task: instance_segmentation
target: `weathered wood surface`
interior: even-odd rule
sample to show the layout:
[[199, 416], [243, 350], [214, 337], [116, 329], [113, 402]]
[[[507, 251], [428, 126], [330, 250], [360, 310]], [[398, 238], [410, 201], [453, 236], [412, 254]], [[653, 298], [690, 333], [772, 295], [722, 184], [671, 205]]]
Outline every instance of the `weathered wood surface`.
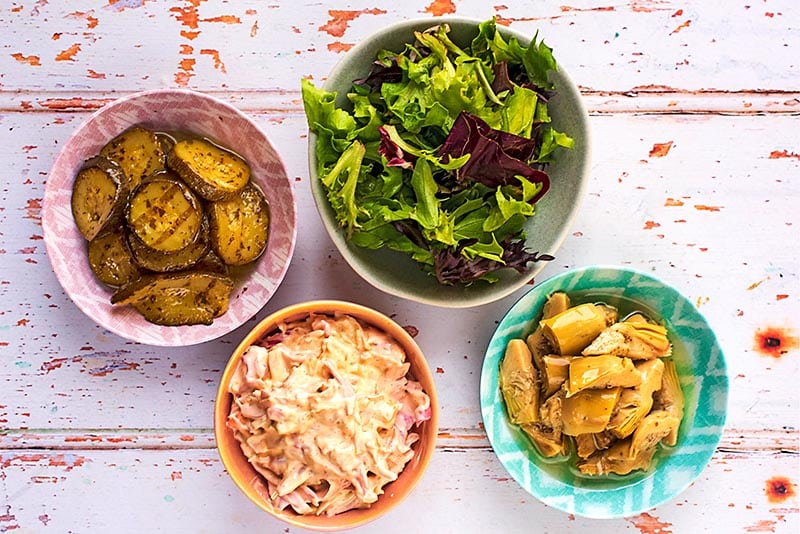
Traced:
[[[442, 411], [440, 440], [428, 474], [413, 495], [392, 514], [359, 530], [366, 532], [459, 532], [522, 531], [797, 532], [800, 526], [797, 486], [800, 480], [800, 394], [797, 387], [800, 326], [800, 219], [800, 144], [797, 132], [800, 109], [800, 10], [793, 1], [688, 2], [506, 2], [496, 5], [478, 1], [243, 2], [116, 0], [103, 3], [38, 1], [6, 3], [0, 7], [0, 264], [0, 532], [229, 532], [246, 528], [274, 532], [295, 532], [261, 513], [230, 483], [217, 457], [210, 426], [214, 392], [228, 354], [250, 326], [273, 309], [305, 299], [335, 297], [369, 304], [420, 330], [417, 338], [435, 370]], [[366, 285], [343, 262], [322, 229], [311, 198], [306, 165], [306, 125], [299, 98], [299, 78], [321, 79], [353, 42], [396, 19], [452, 14], [482, 19], [494, 15], [518, 30], [542, 35], [583, 92], [591, 117], [594, 151], [589, 190], [569, 238], [538, 279], [585, 264], [621, 264], [648, 270], [677, 286], [699, 307], [716, 331], [726, 356], [731, 384], [728, 421], [721, 445], [704, 474], [675, 501], [628, 520], [588, 521], [547, 508], [515, 485], [494, 456], [479, 422], [478, 383], [483, 352], [496, 322], [521, 293], [476, 309], [447, 311], [390, 298]], [[168, 349], [131, 344], [91, 323], [62, 292], [45, 256], [39, 213], [47, 172], [61, 145], [90, 112], [122, 94], [155, 87], [187, 87], [215, 94], [251, 114], [270, 136], [294, 178], [299, 214], [298, 243], [291, 267], [278, 293], [250, 323], [221, 339], [195, 347]], [[765, 333], [781, 340], [783, 349], [769, 352], [760, 341]]]

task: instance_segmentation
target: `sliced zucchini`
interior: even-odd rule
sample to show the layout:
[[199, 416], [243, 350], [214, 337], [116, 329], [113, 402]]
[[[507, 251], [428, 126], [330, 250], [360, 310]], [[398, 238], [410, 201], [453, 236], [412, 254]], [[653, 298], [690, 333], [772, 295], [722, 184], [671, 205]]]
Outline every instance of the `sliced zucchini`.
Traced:
[[211, 244], [214, 251], [227, 265], [242, 265], [252, 262], [262, 254], [266, 247], [269, 234], [270, 212], [266, 199], [258, 187], [251, 183], [238, 195], [230, 200], [210, 203], [208, 213], [211, 229]]
[[141, 275], [141, 271], [134, 260], [130, 247], [128, 246], [127, 233], [124, 228], [118, 227], [111, 231], [102, 233], [88, 243], [88, 259], [90, 267], [98, 279], [109, 286], [118, 287], [128, 283], [136, 279]]
[[193, 189], [202, 197], [211, 201], [218, 201], [228, 199], [240, 192], [250, 181], [250, 168], [246, 161], [236, 154], [205, 139], [197, 138], [190, 138], [177, 142], [167, 156], [167, 164], [173, 170]]
[[203, 222], [203, 209], [200, 201], [189, 188], [172, 174], [166, 172], [153, 175], [142, 181], [131, 194], [126, 214], [126, 219], [131, 232], [147, 246], [158, 251], [169, 253], [176, 252], [195, 242]]
[[210, 242], [208, 225], [204, 217], [200, 230], [193, 241], [183, 248], [175, 252], [165, 252], [152, 248], [144, 243], [140, 238], [132, 234], [129, 237], [130, 250], [136, 263], [147, 270], [158, 272], [172, 272], [186, 269], [194, 266], [210, 250]]
[[166, 158], [163, 146], [156, 133], [141, 126], [134, 126], [121, 133], [106, 144], [100, 151], [100, 155], [112, 160], [119, 164], [128, 180], [130, 189], [135, 188], [144, 178], [164, 169]]
[[116, 225], [120, 220], [125, 208], [129, 190], [124, 174], [120, 167], [113, 162], [103, 157], [93, 157], [86, 161], [76, 177], [73, 187], [71, 198], [71, 209], [78, 229], [87, 241], [91, 241], [104, 229]]
[[235, 284], [230, 277], [210, 272], [196, 271], [184, 271], [179, 273], [161, 273], [145, 275], [139, 279], [124, 286], [112, 295], [111, 304], [121, 305], [130, 304], [140, 312], [147, 321], [158, 325], [171, 326], [202, 324], [211, 325], [213, 320], [227, 311], [231, 292]]

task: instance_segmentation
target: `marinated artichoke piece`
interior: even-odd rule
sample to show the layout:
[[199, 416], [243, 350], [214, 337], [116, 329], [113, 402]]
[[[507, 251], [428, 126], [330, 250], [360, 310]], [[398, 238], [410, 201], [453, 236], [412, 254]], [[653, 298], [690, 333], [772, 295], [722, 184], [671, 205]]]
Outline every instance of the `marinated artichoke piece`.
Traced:
[[667, 337], [666, 328], [661, 325], [646, 322], [634, 321], [616, 323], [601, 332], [593, 342], [583, 349], [582, 354], [589, 355], [611, 354], [638, 360], [666, 357], [670, 355], [672, 347]]
[[577, 455], [581, 458], [587, 458], [596, 452], [608, 449], [617, 439], [610, 433], [605, 431], [599, 433], [581, 434], [574, 437], [576, 443]]
[[570, 363], [573, 358], [569, 356], [547, 355], [542, 358], [542, 367], [540, 370], [542, 391], [545, 398], [548, 398], [559, 390], [569, 377], [569, 371]]
[[547, 299], [543, 307], [542, 316], [543, 319], [547, 319], [555, 316], [565, 311], [570, 307], [571, 303], [569, 296], [564, 292], [559, 291], [551, 294]]
[[543, 366], [542, 361], [543, 357], [554, 352], [552, 347], [543, 334], [541, 327], [537, 327], [535, 331], [526, 338], [526, 343], [532, 355], [534, 365], [537, 370], [541, 371]]
[[499, 384], [509, 415], [510, 421], [515, 424], [524, 424], [537, 422], [539, 418], [539, 383], [537, 373], [532, 364], [532, 356], [525, 342], [519, 339], [512, 339], [508, 344], [502, 361], [500, 365]]
[[520, 427], [531, 439], [539, 452], [543, 457], [548, 458], [567, 454], [567, 444], [562, 433], [551, 428], [548, 428], [538, 424], [525, 424]]
[[611, 474], [626, 475], [635, 470], [645, 470], [649, 468], [655, 449], [655, 447], [641, 452], [635, 456], [630, 455], [631, 439], [616, 442], [607, 450], [597, 452], [577, 464], [581, 473], [589, 475], [604, 475]]
[[[665, 411], [680, 421], [683, 417], [684, 413], [684, 397], [681, 389], [676, 367], [674, 361], [670, 360], [664, 360], [664, 368], [661, 388], [654, 393], [654, 397], [653, 409]], [[666, 445], [673, 446], [677, 443], [679, 424], [662, 440]]]
[[631, 435], [640, 421], [649, 413], [653, 405], [653, 393], [661, 388], [661, 384], [664, 367], [664, 362], [660, 359], [653, 360], [646, 360], [635, 365], [642, 378], [641, 384], [633, 388], [627, 388], [621, 393], [619, 404], [608, 426], [617, 437], [625, 438]]
[[600, 356], [574, 357], [570, 362], [568, 371], [569, 377], [567, 392], [567, 397], [572, 396], [585, 389], [600, 389], [612, 387], [631, 387], [640, 385], [643, 379], [630, 359], [609, 355], [598, 355]]
[[559, 432], [561, 432], [563, 425], [563, 403], [565, 396], [564, 390], [560, 390], [549, 397], [541, 404], [539, 417], [541, 425]]
[[131, 190], [135, 188], [143, 179], [157, 172], [165, 169], [165, 153], [159, 138], [155, 132], [141, 126], [134, 126], [111, 140], [100, 150], [100, 155], [116, 162], [123, 170]]
[[605, 389], [585, 389], [572, 396], [565, 397], [562, 404], [562, 432], [567, 435], [574, 436], [582, 434], [603, 432], [608, 426], [613, 412], [622, 391], [621, 387]]
[[583, 349], [589, 345], [606, 327], [606, 315], [600, 307], [591, 303], [587, 303], [572, 307], [552, 317], [539, 321], [544, 335], [553, 348], [556, 354], [565, 355], [579, 355]]
[[179, 141], [172, 148], [167, 157], [167, 164], [172, 169], [194, 190], [202, 197], [210, 201], [219, 201], [229, 199], [243, 190], [250, 181], [251, 171], [246, 161], [236, 154], [205, 139], [197, 138], [192, 138]]
[[115, 227], [121, 220], [130, 190], [123, 172], [119, 166], [106, 158], [97, 156], [89, 159], [85, 162], [75, 179], [71, 196], [71, 209], [77, 228], [86, 240], [90, 241], [99, 235], [101, 231]]
[[178, 273], [161, 273], [143, 276], [137, 280], [122, 287], [112, 295], [112, 304], [122, 305], [129, 304], [136, 308], [147, 320], [155, 324], [167, 326], [175, 326], [199, 324], [211, 324], [214, 318], [218, 317], [227, 311], [230, 294], [234, 286], [233, 280], [228, 277], [213, 273], [194, 271], [185, 271]]
[[169, 253], [177, 252], [195, 241], [203, 224], [204, 214], [199, 200], [185, 184], [169, 173], [159, 173], [144, 180], [131, 194], [126, 214], [128, 228], [147, 246], [158, 251]]
[[644, 417], [638, 425], [632, 435], [630, 453], [633, 457], [637, 456], [649, 449], [654, 449], [664, 439], [673, 433], [677, 434], [677, 430], [680, 424], [680, 419], [664, 411], [653, 411]]
[[132, 253], [128, 245], [126, 232], [121, 227], [97, 236], [89, 243], [87, 252], [90, 267], [98, 280], [112, 287], [119, 287], [136, 279], [141, 275], [141, 271], [134, 260]]

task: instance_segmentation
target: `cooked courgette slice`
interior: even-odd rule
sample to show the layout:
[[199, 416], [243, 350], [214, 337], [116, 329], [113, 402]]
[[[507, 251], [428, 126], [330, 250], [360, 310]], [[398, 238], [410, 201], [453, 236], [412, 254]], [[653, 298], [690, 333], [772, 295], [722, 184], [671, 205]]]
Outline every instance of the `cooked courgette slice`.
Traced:
[[131, 194], [126, 213], [126, 220], [131, 231], [147, 246], [158, 251], [169, 253], [181, 250], [195, 241], [203, 223], [203, 209], [199, 199], [185, 184], [168, 172], [153, 175], [142, 181]]
[[86, 161], [76, 177], [73, 187], [71, 198], [71, 207], [74, 219], [80, 233], [89, 241], [95, 238], [103, 229], [112, 227], [119, 222], [124, 211], [129, 191], [125, 177], [120, 167], [113, 162], [103, 157], [93, 157]]
[[208, 225], [204, 217], [200, 230], [193, 241], [183, 248], [174, 252], [164, 252], [153, 248], [147, 245], [135, 235], [130, 234], [129, 239], [130, 248], [134, 259], [137, 264], [145, 269], [156, 272], [173, 272], [193, 267], [210, 250], [210, 242]]
[[146, 320], [155, 324], [167, 326], [175, 326], [201, 324], [211, 324], [214, 319], [227, 311], [231, 292], [234, 286], [233, 280], [229, 277], [210, 272], [194, 271], [184, 271], [179, 273], [163, 273], [144, 275], [139, 279], [124, 286], [114, 293], [111, 300], [112, 304], [122, 305], [129, 304], [136, 308]]
[[120, 227], [99, 235], [88, 243], [88, 259], [90, 267], [98, 279], [105, 284], [115, 287], [119, 287], [136, 279], [141, 275], [141, 271], [134, 260], [131, 250], [128, 245], [127, 234], [124, 228]]
[[211, 227], [211, 244], [214, 251], [227, 265], [242, 265], [252, 262], [262, 254], [267, 244], [269, 233], [270, 213], [268, 204], [263, 194], [258, 187], [251, 183], [238, 195], [230, 200], [211, 203], [207, 209]]
[[216, 201], [228, 199], [240, 192], [250, 181], [250, 168], [246, 161], [236, 154], [215, 144], [208, 140], [199, 138], [190, 138], [177, 142], [167, 156], [167, 164], [173, 170], [193, 189], [201, 196], [207, 200]]
[[106, 144], [100, 151], [101, 155], [119, 164], [128, 180], [130, 189], [135, 188], [144, 178], [164, 169], [166, 158], [162, 143], [155, 132], [141, 126], [134, 126], [121, 133]]

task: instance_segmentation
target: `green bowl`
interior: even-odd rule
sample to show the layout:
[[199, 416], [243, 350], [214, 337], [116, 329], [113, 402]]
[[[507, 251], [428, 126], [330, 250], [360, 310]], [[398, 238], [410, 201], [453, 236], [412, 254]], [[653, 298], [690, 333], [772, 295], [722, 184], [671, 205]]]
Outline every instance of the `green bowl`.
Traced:
[[[478, 283], [467, 286], [446, 286], [422, 271], [418, 265], [406, 255], [389, 250], [371, 250], [358, 247], [348, 242], [338, 225], [317, 174], [316, 145], [318, 136], [309, 132], [309, 169], [313, 196], [323, 224], [334, 244], [348, 264], [366, 281], [384, 292], [416, 302], [451, 308], [464, 308], [496, 301], [527, 285], [546, 264], [540, 261], [531, 265], [531, 269], [522, 275], [511, 269], [502, 270], [500, 280], [494, 284]], [[590, 158], [590, 135], [587, 115], [579, 91], [561, 65], [559, 71], [550, 75], [558, 93], [548, 103], [554, 129], [568, 133], [575, 141], [575, 148], [561, 151], [557, 160], [548, 167], [552, 187], [536, 205], [536, 213], [526, 224], [526, 247], [541, 254], [557, 255], [557, 250], [566, 237], [585, 194]], [[417, 20], [405, 20], [388, 26], [358, 43], [334, 66], [323, 88], [337, 93], [337, 105], [343, 107], [347, 104], [346, 95], [354, 80], [364, 77], [369, 71], [379, 49], [401, 50], [404, 44], [413, 40], [413, 32], [424, 30], [437, 24], [448, 23], [451, 27], [451, 38], [459, 45], [466, 45], [477, 32], [477, 25], [483, 21], [453, 17], [437, 17]], [[498, 30], [506, 37], [513, 35], [524, 45], [528, 45], [532, 37], [498, 25]], [[554, 49], [554, 54], [557, 60], [560, 52]], [[539, 34], [546, 42], [548, 36]]]
[[[514, 304], [502, 319], [489, 343], [483, 364], [480, 385], [481, 413], [486, 432], [498, 459], [514, 480], [528, 492], [546, 504], [568, 513], [591, 518], [616, 518], [633, 516], [673, 499], [699, 477], [711, 458], [720, 440], [726, 417], [728, 390], [728, 380], [723, 353], [711, 328], [695, 306], [675, 289], [651, 275], [631, 269], [599, 266], [574, 269], [548, 279], [533, 288]], [[671, 334], [673, 354], [685, 400], [685, 410], [676, 446], [658, 450], [648, 471], [622, 476], [615, 475], [591, 477], [580, 474], [567, 458], [547, 459], [539, 455], [529, 438], [516, 426], [509, 422], [498, 384], [498, 368], [510, 339], [525, 337], [533, 331], [546, 298], [555, 291], [568, 292], [574, 303], [602, 301], [617, 306], [623, 315], [637, 309], [662, 322]]]

